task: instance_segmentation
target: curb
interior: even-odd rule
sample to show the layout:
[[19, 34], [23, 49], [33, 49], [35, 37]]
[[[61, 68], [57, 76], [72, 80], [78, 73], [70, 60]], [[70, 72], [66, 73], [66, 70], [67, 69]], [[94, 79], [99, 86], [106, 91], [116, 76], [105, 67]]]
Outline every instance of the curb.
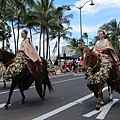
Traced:
[[70, 72], [66, 73], [62, 73], [52, 76], [49, 75], [50, 79], [52, 77], [64, 76], [72, 74], [74, 74], [74, 72]]

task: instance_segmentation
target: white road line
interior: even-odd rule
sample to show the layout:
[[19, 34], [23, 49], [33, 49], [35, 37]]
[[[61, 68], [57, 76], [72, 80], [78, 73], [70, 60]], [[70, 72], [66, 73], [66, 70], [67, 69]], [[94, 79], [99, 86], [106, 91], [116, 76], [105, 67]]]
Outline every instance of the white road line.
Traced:
[[53, 82], [51, 83], [53, 84], [65, 82], [71, 81], [82, 78], [86, 78], [84, 76], [82, 77], [80, 77], [69, 79], [61, 81]]
[[[67, 104], [54, 110], [43, 115], [33, 119], [34, 120], [43, 120], [52, 116], [58, 113], [71, 107], [77, 104], [77, 103], [81, 103], [86, 100], [95, 95], [92, 93], [88, 95], [77, 100], [76, 100], [73, 102]], [[107, 88], [106, 86], [103, 90], [103, 91], [107, 89]]]
[[[4, 107], [6, 103], [2, 103], [4, 104], [0, 104], [0, 108], [3, 108]], [[11, 104], [7, 105], [10, 106], [11, 106]]]
[[1, 104], [0, 103], [0, 108], [3, 108], [5, 105], [5, 103]]
[[85, 73], [78, 73], [76, 74], [72, 75], [74, 76], [78, 76], [85, 75]]
[[106, 106], [101, 107], [99, 111], [98, 110], [94, 110], [84, 115], [83, 116], [88, 118], [100, 112], [100, 113], [96, 118], [96, 119], [103, 120], [112, 106], [113, 105], [120, 100], [118, 99], [113, 99], [113, 101], [108, 103], [109, 104], [104, 105]]

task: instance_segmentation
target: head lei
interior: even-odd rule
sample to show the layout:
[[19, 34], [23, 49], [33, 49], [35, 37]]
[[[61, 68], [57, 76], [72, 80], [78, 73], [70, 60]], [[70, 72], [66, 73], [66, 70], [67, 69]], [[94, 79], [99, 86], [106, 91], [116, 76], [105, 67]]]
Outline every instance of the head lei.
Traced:
[[101, 32], [105, 33], [103, 34], [106, 35], [107, 33], [107, 31], [105, 30], [99, 30], [98, 33]]

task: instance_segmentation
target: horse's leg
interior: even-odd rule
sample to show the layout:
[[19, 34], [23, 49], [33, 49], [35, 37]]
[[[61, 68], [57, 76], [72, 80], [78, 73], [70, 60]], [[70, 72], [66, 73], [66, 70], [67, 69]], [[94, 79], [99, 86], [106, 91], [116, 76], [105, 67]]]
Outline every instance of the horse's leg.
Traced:
[[17, 83], [12, 81], [11, 86], [9, 93], [9, 96], [5, 106], [4, 107], [5, 110], [8, 109], [8, 105], [10, 104], [10, 101], [14, 88], [15, 90], [16, 84]]
[[4, 85], [4, 89], [6, 89], [6, 82], [7, 81], [3, 80]]
[[104, 103], [103, 92], [101, 92], [101, 99], [100, 104], [103, 105], [104, 105]]
[[45, 97], [46, 87], [46, 83], [42, 84], [44, 85], [43, 95], [43, 99]]
[[35, 81], [35, 85], [37, 92], [42, 100], [44, 100], [43, 92], [42, 85], [43, 84], [39, 85], [39, 83]]
[[113, 92], [112, 88], [108, 85], [108, 90], [110, 101], [113, 101]]
[[[100, 109], [101, 95], [104, 96], [102, 95], [103, 93], [102, 93], [102, 90], [104, 88], [105, 82], [102, 83], [98, 91], [98, 100], [97, 99], [96, 110], [99, 110]], [[103, 98], [102, 98], [103, 99]], [[104, 100], [103, 100], [104, 101]]]
[[18, 85], [18, 87], [20, 91], [22, 96], [22, 101], [21, 99], [20, 104], [24, 104], [25, 97], [22, 87], [20, 82]]

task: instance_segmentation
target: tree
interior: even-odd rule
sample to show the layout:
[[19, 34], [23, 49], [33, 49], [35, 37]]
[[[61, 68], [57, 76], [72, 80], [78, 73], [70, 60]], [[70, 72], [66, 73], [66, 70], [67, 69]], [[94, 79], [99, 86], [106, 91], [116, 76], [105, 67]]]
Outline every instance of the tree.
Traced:
[[88, 35], [85, 31], [85, 33], [83, 33], [83, 38], [87, 39], [87, 47], [89, 45], [88, 42]]
[[[21, 27], [20, 26], [22, 20], [26, 11], [27, 7], [31, 7], [34, 3], [34, 0], [20, 0], [22, 1], [18, 0], [7, 0], [6, 9], [6, 13], [5, 20], [10, 21], [12, 25], [13, 32], [14, 38], [15, 50], [15, 54], [18, 49], [19, 39], [19, 31]], [[15, 33], [14, 29], [17, 28], [17, 33], [18, 31], [17, 38], [16, 40]]]
[[2, 20], [4, 19], [0, 19], [0, 41], [2, 41], [2, 47], [4, 50], [4, 42], [6, 39], [6, 42], [9, 42], [9, 38], [11, 37], [11, 28], [7, 23]]
[[120, 29], [120, 22], [118, 23], [116, 19], [111, 20], [109, 23], [105, 24], [104, 24], [99, 28], [107, 31], [107, 36], [105, 37], [109, 38], [112, 44], [115, 49], [115, 50], [119, 55], [119, 43]]

